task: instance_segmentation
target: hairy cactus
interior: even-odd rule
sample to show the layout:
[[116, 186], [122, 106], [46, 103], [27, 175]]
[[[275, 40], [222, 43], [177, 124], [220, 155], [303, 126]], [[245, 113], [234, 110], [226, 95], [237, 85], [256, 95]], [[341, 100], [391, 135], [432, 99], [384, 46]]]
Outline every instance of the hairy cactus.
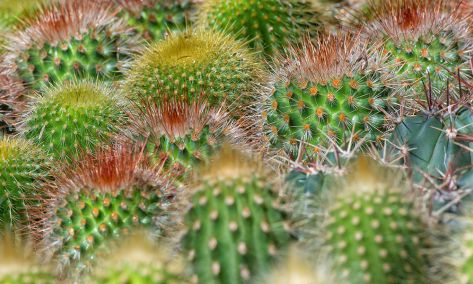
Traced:
[[188, 283], [183, 276], [183, 264], [181, 259], [171, 259], [170, 249], [166, 249], [162, 246], [156, 246], [146, 233], [141, 232], [125, 240], [120, 240], [109, 249], [114, 252], [103, 256], [102, 265], [95, 270], [90, 278], [90, 283], [113, 284], [117, 283], [140, 284], [177, 284]]
[[194, 5], [192, 0], [122, 0], [115, 0], [123, 9], [120, 15], [127, 20], [129, 26], [133, 27], [135, 31], [142, 35], [142, 37], [149, 41], [162, 39], [164, 35], [170, 31], [183, 30], [190, 21], [191, 14]]
[[245, 134], [238, 124], [231, 119], [223, 106], [219, 108], [211, 108], [206, 101], [200, 100], [190, 103], [185, 101], [171, 100], [164, 101], [159, 105], [154, 101], [147, 100], [141, 103], [132, 117], [132, 132], [139, 135], [133, 139], [137, 141], [146, 142], [146, 150], [154, 160], [160, 161], [164, 160], [163, 169], [172, 170], [177, 174], [184, 174], [195, 165], [209, 163], [212, 156], [224, 142], [237, 146], [247, 141]]
[[57, 282], [54, 274], [53, 274], [50, 266], [46, 264], [40, 265], [33, 253], [31, 244], [19, 241], [14, 239], [14, 236], [8, 234], [2, 237], [0, 245], [0, 271], [0, 283], [5, 284], [52, 284]]
[[387, 70], [393, 75], [393, 79], [399, 81], [396, 85], [400, 87], [422, 91], [424, 83], [428, 88], [439, 89], [446, 78], [450, 78], [458, 73], [467, 74], [471, 78], [470, 62], [472, 41], [473, 39], [469, 33], [466, 20], [469, 16], [464, 15], [459, 8], [459, 1], [427, 0], [390, 0], [373, 2], [367, 10], [373, 18], [367, 28], [371, 38], [384, 40], [380, 47], [388, 57], [386, 62]]
[[76, 82], [67, 82], [61, 85], [46, 89], [44, 95], [37, 95], [22, 123], [21, 130], [26, 137], [41, 146], [57, 159], [70, 159], [76, 157], [83, 152], [91, 152], [98, 144], [108, 142], [113, 134], [117, 133], [126, 123], [124, 105], [119, 96], [115, 94], [116, 90], [104, 83], [95, 83], [87, 81], [78, 81]]
[[123, 236], [135, 228], [143, 227], [158, 231], [164, 223], [168, 222], [169, 205], [172, 193], [167, 181], [163, 180], [155, 169], [147, 166], [140, 153], [129, 146], [117, 146], [112, 149], [98, 150], [94, 156], [87, 156], [83, 160], [55, 175], [55, 180], [44, 187], [46, 198], [42, 199], [42, 205], [31, 212], [37, 222], [33, 223], [32, 230], [46, 259], [52, 259], [57, 262], [60, 272], [73, 275], [78, 272], [88, 269], [93, 262], [97, 253], [101, 252], [106, 242]]
[[27, 212], [28, 206], [32, 206], [39, 195], [38, 186], [48, 175], [48, 163], [44, 153], [36, 146], [25, 140], [5, 137], [0, 139], [0, 236], [4, 228], [16, 230], [20, 227], [28, 224], [29, 220]]
[[[366, 53], [367, 43], [356, 35], [341, 34], [320, 36], [315, 44], [307, 39], [300, 47], [293, 47], [285, 61], [286, 65], [281, 68], [280, 74], [276, 74], [270, 87], [271, 92], [263, 98], [260, 107], [264, 134], [271, 150], [281, 153], [291, 161], [307, 166], [316, 163], [319, 155], [332, 145], [361, 145], [365, 142], [376, 141], [382, 138], [387, 111], [394, 100], [379, 75], [371, 70], [379, 57], [374, 53]], [[369, 60], [363, 66], [366, 55]]]
[[[350, 170], [350, 174], [339, 184], [333, 187], [329, 194], [331, 202], [320, 205], [326, 208], [326, 219], [320, 222], [307, 222], [304, 239], [310, 243], [314, 243], [323, 252], [327, 252], [332, 266], [338, 275], [343, 276], [343, 283], [429, 283], [427, 270], [429, 259], [426, 253], [430, 247], [430, 230], [422, 220], [413, 200], [403, 189], [400, 176], [396, 173], [380, 170], [378, 165], [370, 164], [365, 158], [361, 158]], [[321, 232], [322, 236], [309, 234]]]
[[252, 277], [268, 268], [279, 251], [284, 249], [290, 239], [284, 210], [281, 209], [281, 203], [278, 197], [277, 187], [270, 181], [275, 179], [265, 174], [255, 166], [256, 162], [247, 160], [234, 152], [228, 153], [224, 152], [220, 158], [212, 163], [208, 172], [200, 175], [199, 182], [190, 199], [192, 205], [185, 215], [185, 222], [186, 232], [183, 238], [182, 245], [187, 250], [194, 269], [194, 281], [201, 283], [246, 283]]
[[182, 99], [192, 101], [204, 95], [210, 106], [214, 106], [228, 98], [241, 106], [248, 98], [247, 94], [253, 90], [257, 81], [261, 75], [261, 66], [251, 53], [239, 42], [218, 32], [199, 30], [174, 34], [164, 40], [151, 45], [133, 64], [126, 81], [126, 89], [131, 98], [140, 102], [143, 98], [152, 97], [159, 101], [168, 98]]
[[115, 17], [112, 4], [107, 4], [92, 0], [61, 0], [47, 6], [31, 18], [25, 19], [21, 29], [16, 30], [7, 36], [8, 40], [5, 55], [5, 60], [1, 65], [3, 72], [12, 77], [19, 77], [28, 88], [35, 90], [39, 90], [50, 84], [59, 83], [68, 80], [87, 77], [108, 80], [114, 80], [120, 76], [125, 63], [129, 60], [131, 54], [136, 48], [136, 41], [129, 33], [129, 28]]

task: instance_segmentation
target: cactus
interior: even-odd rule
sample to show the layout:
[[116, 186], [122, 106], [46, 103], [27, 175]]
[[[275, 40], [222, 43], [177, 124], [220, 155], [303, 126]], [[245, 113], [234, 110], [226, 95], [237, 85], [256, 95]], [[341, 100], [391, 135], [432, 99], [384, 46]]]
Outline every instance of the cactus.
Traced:
[[41, 146], [56, 159], [64, 159], [69, 160], [84, 152], [91, 152], [97, 144], [108, 142], [113, 134], [117, 133], [125, 123], [124, 104], [119, 96], [115, 94], [116, 91], [105, 83], [96, 83], [88, 81], [78, 81], [76, 82], [65, 82], [64, 84], [46, 89], [44, 95], [37, 95], [22, 123], [20, 129], [26, 137]]
[[398, 81], [397, 85], [408, 90], [423, 91], [423, 83], [430, 88], [439, 89], [446, 78], [450, 78], [458, 73], [467, 74], [471, 79], [470, 60], [471, 56], [470, 52], [472, 39], [466, 21], [469, 16], [462, 14], [458, 1], [428, 0], [390, 0], [371, 3], [366, 12], [375, 15], [367, 27], [370, 38], [383, 39], [383, 44], [379, 46], [388, 56], [386, 63], [387, 71], [393, 75], [393, 79]]
[[36, 13], [35, 16], [25, 19], [21, 29], [16, 30], [9, 34], [5, 55], [5, 59], [1, 66], [4, 73], [12, 77], [17, 77], [22, 80], [26, 87], [33, 90], [40, 90], [50, 84], [58, 83], [76, 78], [97, 78], [105, 80], [113, 80], [120, 78], [122, 69], [130, 58], [130, 54], [136, 49], [137, 40], [130, 36], [129, 28], [115, 17], [112, 4], [99, 3], [99, 1], [87, 0], [60, 0], [43, 8], [40, 13]]
[[269, 57], [282, 50], [289, 43], [295, 41], [303, 34], [307, 32], [312, 31], [317, 24], [313, 19], [317, 19], [317, 11], [311, 7], [310, 3], [298, 0], [232, 0], [228, 1], [222, 0], [204, 1], [198, 8], [198, 24], [202, 26], [215, 28], [232, 34], [244, 41], [248, 41], [249, 46]]
[[[307, 222], [306, 234], [304, 238], [310, 243], [314, 243], [323, 252], [327, 251], [331, 264], [338, 275], [343, 277], [343, 283], [430, 283], [427, 268], [430, 261], [426, 254], [431, 246], [430, 235], [431, 231], [422, 220], [422, 215], [416, 207], [415, 202], [404, 189], [400, 175], [393, 172], [381, 169], [376, 163], [370, 163], [365, 158], [361, 158], [351, 169], [348, 176], [339, 184], [334, 186], [328, 195], [332, 202], [321, 204], [326, 210], [326, 219], [319, 223]], [[315, 232], [320, 231], [323, 236], [312, 236], [309, 232], [314, 232], [314, 226], [320, 227]]]
[[189, 201], [192, 205], [185, 215], [184, 220], [186, 231], [182, 241], [183, 248], [187, 250], [194, 269], [194, 281], [200, 283], [246, 283], [253, 276], [267, 269], [279, 251], [284, 249], [290, 238], [284, 210], [278, 197], [277, 187], [269, 181], [274, 178], [265, 174], [256, 166], [257, 162], [248, 160], [237, 153], [227, 150], [210, 165], [207, 173], [201, 174], [196, 188], [191, 194]]
[[168, 96], [174, 98], [192, 101], [204, 95], [210, 106], [214, 107], [227, 98], [243, 107], [250, 98], [246, 95], [253, 90], [257, 81], [262, 74], [261, 67], [252, 54], [239, 42], [218, 32], [199, 30], [173, 34], [163, 41], [158, 42], [150, 46], [146, 52], [135, 60], [126, 80], [126, 89], [131, 98], [139, 103], [143, 98], [152, 97], [160, 102]]
[[171, 255], [169, 251], [162, 246], [157, 246], [152, 241], [146, 232], [141, 232], [127, 239], [118, 241], [118, 245], [111, 246], [111, 251], [114, 251], [109, 255], [104, 255], [103, 260], [100, 261], [103, 265], [95, 270], [90, 278], [89, 283], [113, 284], [117, 283], [140, 284], [178, 284], [187, 283], [183, 276], [183, 264], [181, 259], [171, 259]]
[[28, 141], [21, 139], [4, 137], [0, 139], [0, 236], [4, 229], [18, 230], [29, 223], [29, 216], [27, 212], [27, 208], [33, 205], [39, 194], [37, 190], [41, 182], [47, 178], [49, 165], [44, 153], [37, 147]]
[[149, 41], [162, 39], [164, 35], [168, 33], [168, 31], [175, 31], [184, 29], [187, 23], [190, 23], [190, 17], [194, 5], [192, 0], [167, 0], [163, 1], [157, 0], [116, 0], [121, 7], [123, 7], [122, 15], [127, 21], [129, 26], [133, 27], [136, 32], [142, 35], [143, 38]]
[[195, 101], [191, 103], [185, 101], [171, 100], [164, 101], [158, 105], [155, 101], [147, 100], [140, 104], [136, 111], [132, 116], [132, 133], [138, 133], [138, 137], [134, 137], [135, 141], [146, 141], [146, 150], [153, 159], [158, 161], [165, 160], [163, 168], [167, 170], [173, 170], [176, 175], [187, 173], [191, 168], [200, 164], [208, 164], [212, 156], [220, 147], [223, 142], [231, 143], [236, 146], [241, 145], [249, 146], [248, 142], [243, 131], [236, 122], [231, 119], [223, 106], [216, 108], [209, 107], [208, 103], [203, 100]]
[[94, 156], [90, 155], [59, 173], [54, 175], [55, 180], [44, 187], [47, 197], [41, 200], [41, 206], [31, 212], [37, 221], [33, 224], [32, 229], [35, 236], [46, 259], [52, 259], [57, 263], [59, 271], [64, 275], [74, 276], [81, 272], [90, 268], [97, 254], [105, 249], [104, 245], [108, 241], [121, 238], [135, 228], [148, 228], [155, 231], [160, 231], [163, 224], [168, 222], [169, 206], [172, 199], [168, 182], [161, 177], [159, 172], [148, 166], [145, 160], [140, 153], [129, 146], [122, 145], [109, 149], [97, 150]]
[[[281, 67], [280, 74], [275, 74], [270, 87], [271, 92], [263, 98], [260, 107], [264, 133], [270, 149], [281, 153], [291, 161], [307, 166], [314, 163], [318, 158], [330, 145], [357, 144], [361, 145], [365, 142], [377, 141], [382, 138], [387, 111], [394, 101], [379, 74], [370, 71], [370, 65], [380, 58], [374, 53], [365, 53], [367, 47], [366, 42], [356, 35], [346, 34], [320, 36], [316, 43], [312, 43], [307, 38], [300, 47], [292, 47], [290, 55], [285, 58], [286, 66]], [[366, 55], [369, 60], [364, 68], [361, 62]], [[339, 60], [344, 57], [348, 60]]]
[[33, 253], [31, 244], [26, 242], [20, 242], [14, 239], [16, 237], [10, 233], [2, 237], [0, 247], [0, 267], [2, 268], [0, 271], [0, 283], [5, 284], [51, 284], [56, 283], [55, 275], [51, 271], [51, 267], [47, 264], [39, 265], [39, 262]]

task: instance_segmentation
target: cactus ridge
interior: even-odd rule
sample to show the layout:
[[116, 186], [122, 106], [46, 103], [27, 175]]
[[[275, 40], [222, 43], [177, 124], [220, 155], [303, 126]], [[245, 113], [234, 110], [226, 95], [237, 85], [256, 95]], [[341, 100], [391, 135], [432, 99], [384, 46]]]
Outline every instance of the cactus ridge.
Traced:
[[29, 112], [25, 117], [21, 125], [22, 131], [27, 138], [40, 145], [57, 159], [71, 159], [83, 152], [92, 151], [96, 145], [107, 142], [113, 134], [118, 132], [120, 126], [125, 125], [125, 115], [122, 101], [110, 86], [87, 81], [76, 81], [46, 89], [44, 96], [38, 95], [35, 102], [31, 106]]

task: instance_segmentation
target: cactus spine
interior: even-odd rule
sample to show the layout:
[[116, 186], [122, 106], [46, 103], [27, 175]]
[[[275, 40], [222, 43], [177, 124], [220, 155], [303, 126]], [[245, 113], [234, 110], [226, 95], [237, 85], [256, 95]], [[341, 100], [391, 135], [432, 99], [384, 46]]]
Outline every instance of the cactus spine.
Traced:
[[270, 177], [264, 174], [258, 169], [254, 168], [255, 163], [249, 161], [235, 153], [231, 154], [225, 153], [212, 164], [208, 173], [202, 175], [190, 199], [192, 206], [185, 215], [186, 233], [182, 241], [183, 246], [188, 252], [193, 265], [194, 273], [194, 280], [199, 283], [244, 283], [248, 281], [254, 276], [268, 268], [279, 251], [284, 249], [290, 239], [284, 211], [280, 208], [281, 204], [275, 187], [270, 181]]

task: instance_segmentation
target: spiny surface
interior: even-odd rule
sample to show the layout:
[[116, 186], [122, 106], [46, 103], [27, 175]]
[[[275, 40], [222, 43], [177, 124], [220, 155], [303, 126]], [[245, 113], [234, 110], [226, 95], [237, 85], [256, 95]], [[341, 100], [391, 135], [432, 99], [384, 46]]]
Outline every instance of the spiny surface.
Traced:
[[25, 21], [22, 28], [8, 35], [5, 60], [2, 64], [8, 75], [19, 77], [25, 85], [34, 90], [40, 90], [50, 84], [58, 83], [76, 78], [99, 78], [103, 80], [114, 80], [120, 77], [124, 65], [130, 58], [130, 53], [136, 49], [136, 41], [129, 33], [129, 28], [115, 17], [112, 4], [100, 3], [96, 1], [68, 0], [60, 0], [54, 4], [46, 6], [40, 13]]
[[191, 12], [192, 12], [194, 4], [192, 0], [143, 0], [116, 0], [124, 9], [121, 13], [121, 17], [125, 18], [129, 26], [134, 28], [135, 32], [141, 34], [143, 38], [149, 41], [158, 40], [162, 39], [169, 31], [174, 31], [183, 30], [190, 21]]
[[133, 100], [152, 97], [159, 101], [167, 97], [192, 101], [204, 94], [210, 105], [214, 106], [227, 98], [244, 106], [244, 102], [248, 100], [247, 93], [252, 91], [262, 71], [258, 62], [248, 50], [240, 43], [227, 36], [217, 32], [199, 30], [192, 32], [188, 31], [172, 35], [166, 39], [150, 46], [134, 63], [126, 81], [126, 90]]
[[185, 216], [185, 224], [187, 232], [183, 240], [183, 247], [187, 250], [194, 269], [194, 280], [199, 283], [246, 283], [254, 276], [269, 268], [278, 252], [284, 249], [290, 239], [284, 212], [279, 206], [278, 194], [274, 190], [266, 177], [260, 176], [256, 170], [252, 172], [252, 164], [244, 164], [248, 169], [240, 169], [221, 164], [217, 161], [214, 176], [200, 179], [199, 189], [191, 198], [192, 206]]
[[61, 85], [47, 89], [43, 96], [39, 95], [31, 107], [22, 124], [24, 136], [41, 146], [57, 159], [71, 159], [83, 152], [91, 152], [97, 144], [108, 142], [113, 134], [118, 132], [119, 128], [125, 124], [124, 106], [115, 90], [105, 84], [94, 83], [86, 81], [68, 82]]
[[0, 236], [4, 229], [16, 230], [20, 226], [28, 225], [30, 220], [26, 210], [28, 206], [32, 206], [39, 195], [38, 189], [40, 182], [45, 180], [48, 175], [48, 163], [44, 153], [33, 144], [22, 139], [8, 138], [0, 138]]

